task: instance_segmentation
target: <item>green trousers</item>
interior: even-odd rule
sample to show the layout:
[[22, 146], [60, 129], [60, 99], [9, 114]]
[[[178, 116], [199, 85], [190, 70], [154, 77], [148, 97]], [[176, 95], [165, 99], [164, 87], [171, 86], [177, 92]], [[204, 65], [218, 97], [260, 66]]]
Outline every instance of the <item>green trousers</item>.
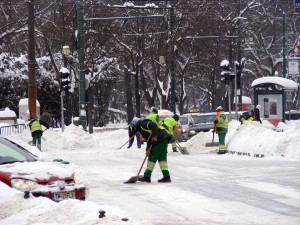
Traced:
[[226, 133], [218, 133], [219, 143], [219, 151], [222, 152], [226, 151], [225, 141]]
[[32, 144], [33, 146], [37, 146], [38, 149], [41, 150], [41, 139], [42, 135], [38, 133], [37, 134], [33, 134], [33, 139]]
[[159, 165], [164, 177], [169, 177], [170, 175], [169, 170], [168, 172], [167, 155], [168, 140], [162, 140], [164, 141], [157, 142], [153, 144], [151, 150], [147, 163], [147, 167], [144, 173], [144, 177], [151, 177], [151, 175], [157, 161], [158, 161]]

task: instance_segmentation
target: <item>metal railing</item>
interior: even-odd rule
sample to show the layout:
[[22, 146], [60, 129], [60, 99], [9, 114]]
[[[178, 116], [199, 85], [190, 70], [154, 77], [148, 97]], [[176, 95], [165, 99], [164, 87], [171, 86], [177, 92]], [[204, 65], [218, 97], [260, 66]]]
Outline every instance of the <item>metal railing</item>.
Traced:
[[13, 125], [0, 127], [0, 136], [9, 136], [14, 134], [23, 132], [26, 128], [27, 130], [27, 125], [25, 124], [16, 124], [18, 125]]

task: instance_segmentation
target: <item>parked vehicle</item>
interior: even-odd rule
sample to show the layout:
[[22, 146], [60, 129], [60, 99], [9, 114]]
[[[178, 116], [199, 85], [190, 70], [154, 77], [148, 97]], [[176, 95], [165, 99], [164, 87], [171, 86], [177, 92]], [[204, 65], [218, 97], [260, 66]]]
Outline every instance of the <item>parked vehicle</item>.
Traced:
[[193, 130], [196, 132], [194, 133], [205, 132], [209, 131], [214, 128], [214, 121], [216, 117], [216, 113], [200, 113], [202, 114], [195, 115], [193, 116], [194, 122], [195, 123], [191, 126], [191, 130]]
[[193, 117], [189, 115], [182, 115], [178, 117], [180, 118], [179, 119], [181, 126], [182, 124], [182, 132], [183, 130], [182, 138], [179, 140], [183, 141], [186, 141], [196, 134], [194, 130], [191, 130], [191, 128], [194, 123]]
[[81, 200], [85, 200], [87, 189], [83, 183], [76, 183], [77, 179], [76, 175], [73, 171], [66, 168], [58, 162], [43, 162], [38, 160], [36, 156], [17, 144], [3, 137], [0, 137], [0, 181], [8, 185], [9, 186], [25, 193], [24, 197], [26, 198], [30, 196], [30, 192], [35, 197], [43, 196], [58, 202], [63, 200], [72, 198]]
[[[214, 129], [214, 121], [216, 117], [216, 112], [212, 112], [210, 113], [201, 113], [197, 115], [192, 115], [193, 119], [194, 119], [194, 123], [191, 127], [190, 129], [195, 131], [195, 135], [196, 134], [200, 132], [206, 132], [210, 131]], [[236, 117], [235, 112], [231, 112], [231, 119], [235, 119]], [[237, 119], [239, 118], [242, 113], [241, 110], [240, 112], [239, 110]], [[225, 112], [225, 114], [230, 120], [229, 112]]]

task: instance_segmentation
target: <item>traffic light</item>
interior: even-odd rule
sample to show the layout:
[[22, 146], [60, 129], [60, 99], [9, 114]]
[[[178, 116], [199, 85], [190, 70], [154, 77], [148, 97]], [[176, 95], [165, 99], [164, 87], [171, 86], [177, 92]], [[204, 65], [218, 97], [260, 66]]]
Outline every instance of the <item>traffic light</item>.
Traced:
[[63, 68], [60, 71], [60, 83], [61, 91], [65, 91], [65, 92], [67, 95], [70, 89], [71, 89], [70, 85], [71, 83], [70, 78], [70, 74], [68, 70], [69, 69]]
[[220, 75], [221, 77], [221, 82], [227, 84], [225, 85], [229, 85], [229, 83], [232, 79], [231, 78], [230, 72], [229, 61], [227, 60], [223, 60], [220, 65], [220, 67], [222, 70]]

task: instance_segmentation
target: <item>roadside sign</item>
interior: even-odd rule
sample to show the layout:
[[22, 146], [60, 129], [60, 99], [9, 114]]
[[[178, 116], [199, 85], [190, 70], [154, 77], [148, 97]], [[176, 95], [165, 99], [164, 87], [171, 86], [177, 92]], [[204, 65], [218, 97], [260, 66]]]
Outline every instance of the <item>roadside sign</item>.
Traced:
[[300, 12], [300, 0], [295, 0], [295, 12]]
[[288, 64], [288, 69], [289, 75], [299, 75], [299, 65], [298, 61], [290, 61]]

